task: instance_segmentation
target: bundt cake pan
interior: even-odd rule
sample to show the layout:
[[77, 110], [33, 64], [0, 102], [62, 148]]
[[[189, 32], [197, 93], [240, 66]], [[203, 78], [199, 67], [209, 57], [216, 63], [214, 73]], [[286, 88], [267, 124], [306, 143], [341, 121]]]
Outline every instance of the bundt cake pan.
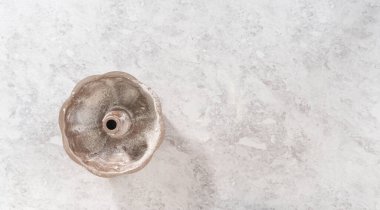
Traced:
[[103, 177], [111, 177], [126, 173], [133, 173], [144, 167], [150, 160], [153, 154], [162, 142], [164, 133], [164, 125], [160, 103], [158, 98], [154, 92], [129, 74], [122, 72], [111, 72], [101, 75], [96, 75], [88, 77], [79, 82], [73, 90], [70, 96], [63, 105], [60, 112], [59, 123], [62, 135], [64, 149], [70, 157], [74, 161], [81, 165], [94, 174]]

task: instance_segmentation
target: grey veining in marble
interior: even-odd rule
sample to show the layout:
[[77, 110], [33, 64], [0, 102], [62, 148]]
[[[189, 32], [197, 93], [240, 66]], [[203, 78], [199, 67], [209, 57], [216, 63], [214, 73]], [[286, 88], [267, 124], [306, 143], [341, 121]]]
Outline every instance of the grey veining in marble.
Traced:
[[[124, 1], [120, 0], [10, 1], [0, 0], [0, 209], [204, 209], [380, 209], [380, 2], [373, 0], [227, 0], [223, 1], [213, 0]], [[86, 76], [104, 73], [111, 70], [126, 71], [154, 89], [161, 99], [167, 132], [163, 143], [148, 166], [138, 173], [109, 179], [96, 177], [70, 160], [63, 150], [58, 123], [59, 109], [76, 83]]]

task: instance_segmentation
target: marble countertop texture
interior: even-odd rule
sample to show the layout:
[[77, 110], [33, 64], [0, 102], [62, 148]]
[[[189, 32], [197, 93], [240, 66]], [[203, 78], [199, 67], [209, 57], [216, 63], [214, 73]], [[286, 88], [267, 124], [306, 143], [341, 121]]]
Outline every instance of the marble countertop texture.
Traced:
[[[380, 1], [362, 0], [208, 0], [126, 1], [122, 0], [8, 1], [0, 0], [0, 209], [112, 209], [141, 210], [150, 209], [343, 209], [380, 209]], [[95, 176], [70, 160], [63, 149], [58, 124], [59, 109], [77, 82], [86, 76], [104, 73], [113, 70], [126, 71], [155, 90], [161, 100], [167, 129], [165, 140], [148, 166], [138, 173], [107, 179]]]

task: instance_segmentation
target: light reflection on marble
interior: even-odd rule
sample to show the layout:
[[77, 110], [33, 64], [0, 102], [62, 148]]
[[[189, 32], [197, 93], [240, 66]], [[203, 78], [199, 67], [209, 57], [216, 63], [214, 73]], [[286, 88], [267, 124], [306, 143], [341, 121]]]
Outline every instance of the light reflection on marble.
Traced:
[[[0, 1], [0, 209], [265, 209], [380, 209], [380, 22], [380, 2], [373, 0], [354, 1], [302, 0], [245, 1], [241, 0], [214, 1], [184, 0], [154, 1], [87, 0], [47, 1]], [[126, 71], [154, 89], [161, 99], [167, 130], [166, 138], [148, 166], [138, 173], [109, 179], [96, 177], [71, 161], [63, 150], [58, 123], [59, 109], [76, 83], [86, 76], [103, 73], [112, 70]]]

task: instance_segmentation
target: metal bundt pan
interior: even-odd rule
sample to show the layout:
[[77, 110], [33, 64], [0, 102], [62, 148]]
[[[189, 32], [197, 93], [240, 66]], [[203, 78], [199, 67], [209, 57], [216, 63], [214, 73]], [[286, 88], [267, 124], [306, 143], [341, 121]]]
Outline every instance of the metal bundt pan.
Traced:
[[96, 75], [88, 77], [79, 82], [73, 90], [71, 95], [63, 105], [60, 112], [59, 123], [62, 134], [64, 148], [70, 158], [94, 174], [103, 177], [111, 177], [126, 173], [132, 173], [144, 167], [149, 161], [155, 151], [163, 140], [164, 126], [160, 103], [158, 98], [151, 89], [147, 87], [129, 74], [122, 72], [110, 72], [103, 75]]

